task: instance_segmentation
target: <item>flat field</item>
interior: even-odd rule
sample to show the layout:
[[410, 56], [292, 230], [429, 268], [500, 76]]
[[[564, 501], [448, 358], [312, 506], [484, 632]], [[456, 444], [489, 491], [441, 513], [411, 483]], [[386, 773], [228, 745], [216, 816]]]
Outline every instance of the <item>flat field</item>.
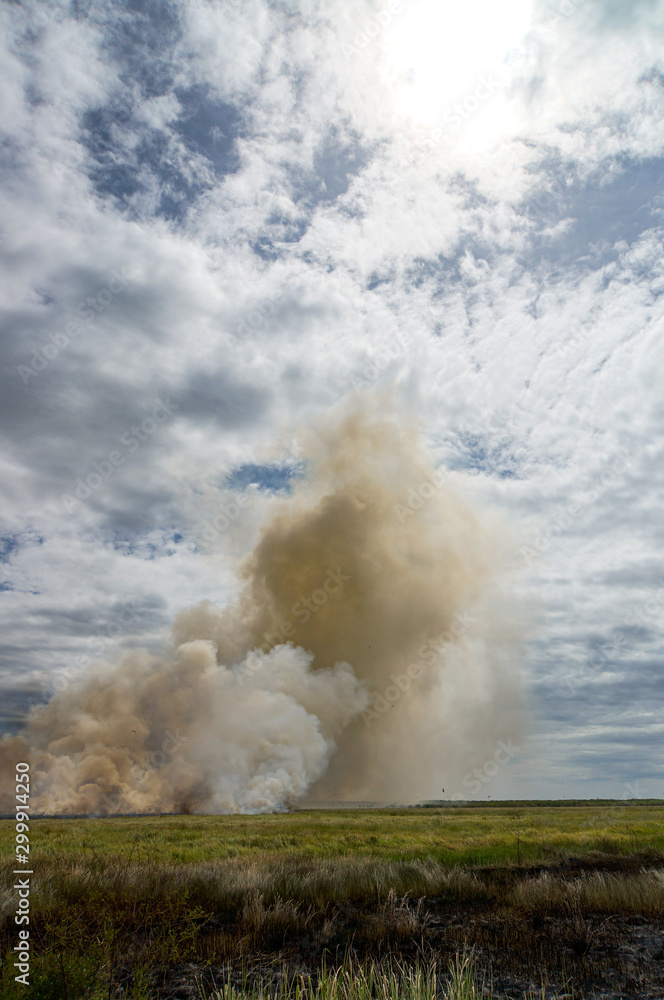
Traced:
[[627, 803], [454, 805], [446, 808], [308, 810], [269, 816], [170, 816], [32, 820], [30, 824], [32, 985], [27, 989], [13, 983], [10, 953], [16, 941], [14, 875], [14, 824], [0, 820], [0, 864], [4, 878], [1, 902], [2, 997], [41, 1000], [153, 999], [256, 995], [354, 996], [364, 982], [364, 996], [515, 997], [664, 997], [664, 803], [639, 800]]
[[[549, 861], [571, 853], [582, 856], [592, 852], [627, 854], [647, 850], [664, 855], [664, 805], [637, 800], [633, 803], [529, 806], [518, 802], [507, 805], [387, 810], [352, 809], [299, 811], [286, 814], [251, 816], [170, 816], [67, 819], [35, 819], [30, 840], [35, 854], [79, 859], [93, 850], [99, 856], [127, 853], [135, 844], [162, 862], [189, 862], [263, 855], [329, 858], [358, 855], [394, 861], [432, 859], [449, 866], [504, 864]], [[0, 821], [0, 856], [11, 854], [13, 842], [11, 821]]]

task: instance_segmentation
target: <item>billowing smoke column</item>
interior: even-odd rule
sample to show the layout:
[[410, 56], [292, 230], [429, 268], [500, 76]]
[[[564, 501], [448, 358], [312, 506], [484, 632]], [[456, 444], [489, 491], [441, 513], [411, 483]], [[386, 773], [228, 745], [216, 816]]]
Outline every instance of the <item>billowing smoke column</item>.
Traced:
[[413, 423], [390, 398], [366, 395], [334, 412], [297, 442], [308, 472], [287, 497], [276, 498], [256, 546], [240, 568], [240, 591], [235, 605], [220, 609], [207, 602], [179, 614], [173, 629], [173, 655], [163, 660], [141, 652], [128, 655], [117, 665], [101, 664], [30, 714], [24, 732], [2, 742], [3, 774], [12, 774], [15, 760], [30, 759], [33, 771], [33, 809], [48, 813], [157, 812], [263, 812], [283, 809], [302, 798], [368, 798], [407, 801], [436, 793], [440, 781], [463, 792], [461, 776], [493, 755], [498, 742], [518, 735], [520, 690], [514, 654], [516, 636], [497, 583], [504, 553], [502, 529], [463, 496], [463, 481], [433, 468]]

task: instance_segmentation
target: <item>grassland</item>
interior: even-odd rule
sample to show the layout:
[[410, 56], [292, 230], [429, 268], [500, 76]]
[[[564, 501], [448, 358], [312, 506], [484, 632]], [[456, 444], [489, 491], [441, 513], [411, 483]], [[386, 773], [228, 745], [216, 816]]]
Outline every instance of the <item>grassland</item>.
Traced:
[[[63, 860], [77, 859], [93, 849], [97, 856], [124, 854], [137, 842], [154, 858], [166, 863], [205, 861], [270, 854], [317, 858], [360, 856], [398, 861], [432, 859], [450, 866], [473, 866], [548, 861], [571, 854], [582, 856], [592, 852], [619, 854], [649, 851], [664, 855], [664, 806], [637, 801], [631, 804], [532, 807], [521, 805], [435, 809], [305, 811], [263, 816], [188, 816], [114, 817], [102, 819], [36, 819], [31, 837], [36, 853], [49, 853]], [[0, 858], [12, 852], [12, 827], [10, 821], [0, 821]]]
[[205, 817], [179, 816], [33, 820], [31, 824], [33, 983], [29, 991], [12, 983], [7, 957], [15, 939], [11, 821], [0, 821], [0, 866], [5, 887], [0, 898], [3, 997], [56, 1000], [184, 998], [273, 994], [348, 1000], [384, 996], [489, 996], [532, 996], [547, 981], [551, 997], [573, 988], [580, 998], [601, 987], [607, 996], [664, 997], [664, 956], [656, 947], [664, 925], [664, 805], [639, 803], [545, 807], [519, 804], [412, 810], [303, 811], [285, 815]]

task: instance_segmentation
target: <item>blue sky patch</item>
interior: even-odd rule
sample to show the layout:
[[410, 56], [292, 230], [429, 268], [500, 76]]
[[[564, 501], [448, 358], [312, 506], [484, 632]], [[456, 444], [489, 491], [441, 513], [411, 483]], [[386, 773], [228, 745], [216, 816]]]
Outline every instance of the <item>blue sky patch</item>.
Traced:
[[234, 489], [244, 489], [251, 484], [256, 484], [262, 490], [273, 492], [284, 490], [289, 491], [292, 480], [302, 477], [304, 468], [303, 464], [292, 466], [245, 464], [237, 468], [226, 478], [225, 486]]

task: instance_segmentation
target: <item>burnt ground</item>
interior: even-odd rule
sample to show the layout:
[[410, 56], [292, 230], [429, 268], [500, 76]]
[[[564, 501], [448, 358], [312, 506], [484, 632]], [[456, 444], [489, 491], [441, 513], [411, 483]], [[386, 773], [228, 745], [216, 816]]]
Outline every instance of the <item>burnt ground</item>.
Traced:
[[547, 985], [546, 997], [568, 993], [578, 999], [617, 1000], [635, 998], [664, 999], [664, 921], [653, 922], [640, 917], [517, 917], [511, 912], [470, 910], [446, 911], [430, 899], [424, 908], [431, 918], [425, 933], [409, 947], [401, 939], [398, 949], [388, 940], [368, 953], [361, 947], [362, 927], [367, 914], [347, 908], [337, 915], [337, 932], [322, 948], [313, 936], [291, 945], [245, 955], [244, 962], [238, 961], [205, 968], [192, 963], [163, 972], [157, 987], [160, 1000], [193, 1000], [198, 998], [197, 980], [212, 988], [230, 980], [235, 986], [303, 974], [317, 975], [323, 961], [329, 969], [339, 966], [349, 950], [355, 959], [391, 957], [410, 962], [435, 958], [443, 970], [458, 950], [474, 949], [479, 975], [495, 997], [520, 999], [533, 991], [540, 997], [542, 984]]
[[[160, 1000], [193, 1000], [199, 996], [196, 980], [209, 989], [229, 981], [238, 986], [304, 974], [316, 977], [323, 963], [330, 970], [349, 960], [358, 962], [388, 960], [411, 964], [433, 960], [444, 973], [456, 953], [473, 951], [479, 978], [493, 997], [519, 1000], [535, 992], [538, 998], [568, 997], [613, 1000], [635, 998], [664, 999], [664, 916], [604, 912], [584, 913], [577, 905], [547, 912], [515, 906], [509, 899], [509, 887], [526, 874], [516, 869], [478, 869], [477, 875], [494, 890], [492, 898], [455, 900], [433, 897], [418, 900], [393, 898], [389, 903], [328, 904], [310, 908], [288, 927], [288, 919], [250, 923], [226, 917], [201, 918], [200, 939], [224, 939], [227, 949], [236, 953], [223, 962], [191, 963], [163, 970], [154, 985]], [[643, 860], [607, 859], [597, 862], [572, 858], [545, 869], [528, 868], [528, 878], [542, 870], [571, 880], [592, 871], [620, 872], [644, 870]]]

